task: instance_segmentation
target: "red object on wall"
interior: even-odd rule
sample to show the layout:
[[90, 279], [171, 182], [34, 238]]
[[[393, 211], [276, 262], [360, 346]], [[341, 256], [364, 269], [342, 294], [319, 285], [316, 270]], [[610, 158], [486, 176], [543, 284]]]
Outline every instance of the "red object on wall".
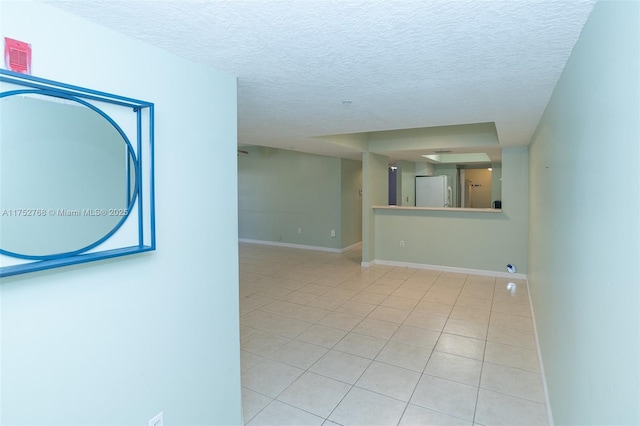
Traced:
[[12, 71], [31, 75], [31, 63], [32, 53], [31, 44], [5, 37], [5, 47], [4, 51], [5, 63], [6, 68]]

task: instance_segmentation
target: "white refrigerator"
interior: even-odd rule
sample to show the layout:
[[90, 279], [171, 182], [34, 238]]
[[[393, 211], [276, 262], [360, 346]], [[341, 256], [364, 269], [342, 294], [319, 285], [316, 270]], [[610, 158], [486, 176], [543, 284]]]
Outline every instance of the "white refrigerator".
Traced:
[[416, 206], [421, 207], [451, 207], [452, 190], [448, 183], [448, 177], [443, 175], [441, 176], [416, 176], [415, 189], [416, 187]]

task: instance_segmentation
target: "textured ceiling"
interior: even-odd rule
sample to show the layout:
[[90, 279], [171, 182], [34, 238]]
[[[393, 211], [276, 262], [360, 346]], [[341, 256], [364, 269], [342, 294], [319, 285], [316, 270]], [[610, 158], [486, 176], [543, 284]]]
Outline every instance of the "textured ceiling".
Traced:
[[501, 146], [527, 145], [584, 24], [596, 0], [509, 1], [487, 0], [377, 0], [355, 1], [319, 0], [245, 1], [240, 0], [160, 1], [125, 1], [85, 0], [81, 1], [52, 1], [51, 4], [194, 61], [238, 77], [239, 144], [262, 145], [351, 158], [361, 158], [353, 143], [334, 143], [334, 138], [315, 138], [319, 136], [473, 123], [495, 122]]

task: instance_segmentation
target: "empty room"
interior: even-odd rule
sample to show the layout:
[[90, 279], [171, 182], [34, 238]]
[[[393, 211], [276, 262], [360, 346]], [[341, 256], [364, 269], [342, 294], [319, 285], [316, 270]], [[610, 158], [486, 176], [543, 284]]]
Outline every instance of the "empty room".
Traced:
[[638, 425], [640, 416], [640, 2], [615, 0], [509, 1], [266, 0], [262, 1], [1, 1], [0, 32], [5, 49], [0, 86], [0, 425], [481, 425]]

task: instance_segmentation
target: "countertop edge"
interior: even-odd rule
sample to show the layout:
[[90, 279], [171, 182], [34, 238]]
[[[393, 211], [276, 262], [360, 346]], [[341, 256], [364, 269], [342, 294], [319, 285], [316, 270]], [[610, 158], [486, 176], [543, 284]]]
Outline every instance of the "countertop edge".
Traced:
[[371, 207], [375, 210], [385, 210], [408, 211], [438, 211], [455, 212], [472, 212], [495, 213], [501, 213], [503, 209], [481, 208], [461, 208], [439, 207], [425, 207], [403, 206], [391, 206], [375, 205]]

